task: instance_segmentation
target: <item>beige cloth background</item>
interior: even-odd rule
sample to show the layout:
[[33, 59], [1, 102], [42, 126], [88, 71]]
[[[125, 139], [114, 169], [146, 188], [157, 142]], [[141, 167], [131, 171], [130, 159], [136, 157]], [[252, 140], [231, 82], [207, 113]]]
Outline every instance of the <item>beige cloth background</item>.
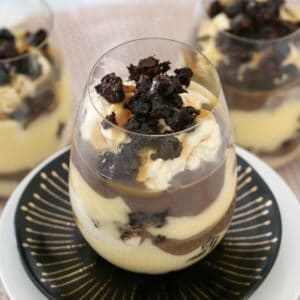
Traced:
[[[191, 32], [194, 29], [197, 12], [197, 5], [201, 3], [196, 0], [165, 0], [161, 1], [145, 0], [118, 1], [114, 0], [108, 5], [107, 4], [70, 9], [66, 12], [61, 11], [56, 13], [56, 25], [53, 31], [53, 37], [56, 43], [62, 52], [66, 63], [70, 71], [74, 96], [74, 112], [75, 112], [83, 91], [89, 72], [96, 61], [103, 53], [118, 44], [128, 40], [144, 37], [166, 37], [184, 41], [188, 41], [187, 32]], [[300, 156], [299, 159], [280, 169], [279, 172], [297, 195], [300, 199]], [[0, 283], [0, 300], [4, 300], [8, 299]], [[5, 204], [0, 202], [0, 212]]]

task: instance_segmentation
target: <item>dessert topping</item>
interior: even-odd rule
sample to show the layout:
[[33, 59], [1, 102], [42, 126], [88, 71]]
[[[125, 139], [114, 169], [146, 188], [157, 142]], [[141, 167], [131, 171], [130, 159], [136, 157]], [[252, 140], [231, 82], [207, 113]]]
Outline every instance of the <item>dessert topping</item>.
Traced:
[[283, 20], [280, 16], [280, 9], [285, 4], [285, 0], [268, 0], [264, 1], [248, 0], [235, 0], [234, 2], [228, 5], [224, 5], [219, 1], [214, 1], [209, 8], [208, 14], [211, 18], [221, 13], [225, 13], [231, 20], [231, 25], [228, 31], [233, 34], [243, 37], [255, 39], [271, 39], [283, 37], [294, 32], [300, 28], [300, 24], [299, 20], [295, 22], [288, 20]]

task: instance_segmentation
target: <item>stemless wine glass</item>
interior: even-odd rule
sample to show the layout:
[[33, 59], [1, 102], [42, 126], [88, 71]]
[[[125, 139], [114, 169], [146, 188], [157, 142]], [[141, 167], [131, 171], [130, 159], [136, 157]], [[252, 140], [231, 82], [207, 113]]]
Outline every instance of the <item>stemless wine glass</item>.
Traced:
[[[219, 72], [230, 113], [233, 126], [234, 135], [236, 143], [257, 154], [274, 167], [279, 167], [298, 156], [300, 152], [300, 41], [300, 34], [299, 30], [280, 38], [266, 39], [253, 39], [236, 36], [225, 31], [229, 23], [224, 14], [220, 14], [212, 19], [206, 13], [214, 0], [205, 0], [204, 5], [204, 14], [201, 18], [198, 40], [201, 49], [208, 57], [216, 67]], [[300, 8], [294, 1], [287, 1], [286, 6], [281, 8], [281, 16], [287, 19], [294, 19], [300, 21]]]
[[[82, 234], [96, 252], [115, 265], [131, 271], [154, 274], [167, 272], [187, 267], [201, 259], [216, 246], [224, 235], [231, 219], [235, 201], [236, 173], [236, 161], [227, 109], [217, 73], [209, 61], [192, 47], [176, 41], [165, 39], [140, 39], [121, 44], [102, 56], [91, 71], [77, 117], [71, 153], [69, 185], [71, 201], [75, 220]], [[156, 135], [148, 135], [125, 130], [121, 125], [127, 117], [126, 113], [118, 115], [118, 126], [106, 118], [105, 112], [111, 108], [103, 97], [99, 96], [95, 91], [95, 87], [105, 75], [114, 72], [124, 80], [128, 77], [128, 66], [153, 55], [161, 61], [170, 61], [172, 68], [186, 67], [186, 60], [194, 56], [198, 57], [202, 74], [194, 77], [188, 89], [194, 100], [194, 104], [201, 108], [199, 122], [192, 127], [179, 132]], [[172, 149], [175, 138], [181, 141], [182, 149], [180, 156], [166, 160], [158, 158], [154, 148], [163, 151]], [[133, 95], [132, 86], [124, 82], [124, 94], [128, 99]], [[124, 111], [122, 103], [113, 104], [114, 112]], [[128, 173], [135, 175], [128, 178]]]
[[6, 199], [13, 190], [20, 179], [32, 168], [38, 163], [52, 153], [69, 142], [70, 134], [69, 117], [71, 110], [71, 96], [68, 78], [58, 52], [49, 39], [53, 24], [53, 15], [47, 4], [42, 0], [1, 0], [0, 5], [0, 144], [0, 198]]

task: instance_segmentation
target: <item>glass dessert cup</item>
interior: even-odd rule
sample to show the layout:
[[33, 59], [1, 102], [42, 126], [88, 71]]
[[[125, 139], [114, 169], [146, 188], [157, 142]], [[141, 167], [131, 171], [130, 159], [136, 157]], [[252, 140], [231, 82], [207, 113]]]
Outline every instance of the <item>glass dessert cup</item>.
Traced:
[[[85, 239], [97, 253], [113, 264], [129, 271], [153, 274], [164, 273], [188, 267], [204, 257], [217, 246], [228, 228], [234, 210], [236, 182], [236, 163], [235, 152], [231, 137], [231, 131], [226, 104], [216, 71], [207, 59], [191, 47], [175, 41], [163, 39], [141, 39], [122, 44], [109, 51], [100, 58], [91, 72], [77, 117], [71, 153], [69, 183], [70, 197], [75, 220]], [[195, 55], [202, 57], [202, 77], [193, 78], [185, 93], [179, 94], [185, 105], [189, 104], [198, 109], [198, 115], [194, 124], [190, 127], [175, 133], [170, 130], [164, 134], [149, 134], [133, 131], [130, 115], [133, 111], [132, 104], [134, 92], [143, 87], [141, 76], [136, 86], [132, 80], [126, 81], [129, 69], [133, 78], [137, 69], [134, 65], [141, 58], [148, 58], [138, 64], [146, 69], [156, 58], [162, 61], [170, 61], [172, 69], [186, 67], [182, 62], [185, 55]], [[116, 79], [112, 71], [123, 79], [124, 103], [108, 103], [104, 97], [99, 95], [96, 90], [108, 91], [98, 88], [100, 80], [104, 89], [107, 78]], [[149, 96], [158, 83], [153, 79], [151, 87], [147, 92]], [[148, 126], [149, 116], [144, 116], [145, 122], [140, 126]], [[139, 93], [136, 104], [143, 102]], [[154, 99], [149, 115], [154, 113]], [[127, 127], [121, 126], [127, 121]], [[133, 108], [139, 110], [141, 106]]]
[[71, 96], [69, 82], [60, 55], [49, 39], [53, 23], [53, 14], [45, 2], [41, 0], [34, 1], [26, 0], [2, 0], [0, 4], [0, 138], [1, 145], [0, 150], [0, 199], [7, 199], [17, 184], [29, 170], [49, 155], [69, 142], [71, 125], [70, 121], [71, 105]]
[[[300, 154], [300, 90], [299, 86], [300, 80], [300, 29], [289, 34], [274, 38], [257, 39], [244, 37], [225, 31], [230, 26], [230, 22], [225, 13], [220, 13], [211, 18], [206, 14], [214, 1], [205, 1], [204, 15], [201, 19], [200, 29], [198, 33], [198, 44], [203, 52], [212, 62], [219, 72], [230, 113], [236, 143], [260, 156], [273, 167], [280, 167]], [[280, 7], [280, 18], [294, 22], [300, 21], [300, 7], [295, 7], [295, 2], [288, 2]]]

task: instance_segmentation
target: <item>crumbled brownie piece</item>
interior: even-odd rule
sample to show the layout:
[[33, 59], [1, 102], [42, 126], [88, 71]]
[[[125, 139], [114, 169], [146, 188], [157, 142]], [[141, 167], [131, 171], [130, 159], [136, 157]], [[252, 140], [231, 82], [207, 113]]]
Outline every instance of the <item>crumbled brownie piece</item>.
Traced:
[[42, 68], [36, 56], [29, 53], [23, 53], [27, 55], [17, 61], [16, 64], [16, 72], [22, 74], [29, 76], [31, 79], [35, 79], [39, 77], [40, 76], [42, 72]]
[[196, 117], [199, 113], [200, 111], [192, 107], [188, 106], [189, 107], [182, 107], [179, 111], [178, 109], [174, 109], [166, 120], [166, 122], [171, 128], [174, 132], [180, 131], [192, 126], [194, 123]]
[[12, 119], [20, 122], [25, 123], [28, 118], [29, 114], [30, 116], [30, 111], [28, 105], [27, 105], [24, 103], [23, 103], [19, 106], [18, 106], [16, 110], [8, 116]]
[[44, 113], [49, 112], [53, 109], [55, 100], [55, 95], [53, 91], [49, 90], [46, 90], [36, 95], [31, 97], [26, 97], [21, 105], [17, 107], [17, 108], [14, 112], [10, 114], [10, 118], [24, 123], [24, 127], [26, 127], [33, 121], [41, 114]]
[[99, 169], [102, 176], [112, 179], [127, 179], [136, 176], [140, 163], [138, 155], [134, 150], [131, 143], [125, 144], [120, 144], [118, 148], [117, 154], [110, 152], [104, 152], [99, 155]]
[[109, 123], [112, 123], [116, 125], [117, 125], [116, 117], [115, 112], [112, 112], [110, 115], [106, 116], [105, 120], [102, 121], [101, 124], [104, 129], [108, 129], [112, 127], [113, 126]]
[[39, 29], [34, 33], [27, 32], [26, 35], [26, 41], [29, 45], [36, 46], [36, 47], [41, 45], [44, 41], [46, 41], [48, 35], [47, 31], [43, 29]]
[[188, 87], [193, 76], [193, 73], [191, 69], [186, 67], [185, 68], [175, 69], [175, 71], [174, 71], [181, 84], [186, 86], [187, 87]]
[[161, 141], [158, 141], [155, 148], [156, 152], [151, 155], [151, 159], [155, 160], [159, 158], [164, 160], [173, 159], [179, 157], [181, 153], [182, 149], [182, 145], [176, 137], [172, 136], [167, 136], [163, 138], [162, 137]]
[[133, 228], [144, 228], [149, 226], [153, 226], [154, 227], [159, 228], [163, 227], [166, 223], [167, 211], [165, 211], [158, 213], [148, 214], [143, 212], [139, 212], [129, 213], [129, 226]]
[[57, 130], [56, 129], [56, 134], [57, 138], [60, 138], [62, 135], [64, 131], [66, 125], [65, 122], [59, 122]]
[[[120, 238], [122, 240], [126, 240], [136, 236], [142, 235], [146, 232], [148, 227], [153, 227], [160, 228], [166, 224], [167, 210], [159, 213], [147, 213], [139, 211], [140, 212], [133, 212], [128, 214], [129, 220], [128, 224], [120, 228], [120, 233], [121, 231]], [[165, 240], [165, 236], [157, 235], [154, 240], [155, 243], [160, 243]]]
[[10, 77], [9, 73], [6, 69], [1, 63], [0, 66], [0, 86], [3, 85], [8, 84], [10, 81]]
[[229, 5], [225, 7], [224, 11], [226, 15], [230, 18], [233, 18], [238, 15], [243, 13], [244, 11], [245, 5], [245, 1], [236, 1], [231, 5]]
[[124, 91], [123, 90], [123, 86], [122, 79], [119, 77], [114, 73], [110, 73], [102, 78], [101, 83], [96, 86], [95, 87], [97, 93], [104, 97], [108, 102], [113, 103], [118, 103], [123, 101], [125, 97]]
[[174, 93], [175, 88], [173, 82], [172, 82], [170, 77], [166, 75], [160, 75], [157, 75], [153, 78], [150, 90], [149, 89], [150, 94], [158, 94], [161, 96], [168, 96]]
[[128, 70], [130, 74], [129, 79], [132, 80], [138, 81], [141, 75], [146, 75], [152, 78], [159, 74], [162, 74], [166, 72], [170, 69], [170, 62], [164, 62], [160, 63], [159, 60], [152, 56], [149, 57], [144, 59], [140, 60], [137, 66], [136, 66], [132, 64], [128, 66]]
[[124, 127], [126, 130], [142, 134], [151, 135], [155, 134], [159, 134], [159, 129], [158, 122], [155, 120], [148, 120], [145, 118], [131, 117], [128, 121], [124, 126]]
[[51, 90], [46, 90], [39, 94], [31, 97], [26, 97], [24, 101], [29, 108], [29, 113], [31, 118], [35, 117], [40, 114], [45, 112], [50, 111], [51, 107], [53, 104], [55, 97], [55, 93]]
[[14, 42], [15, 40], [15, 38], [13, 34], [6, 28], [0, 28], [0, 41], [5, 41]]
[[0, 40], [0, 59], [4, 59], [11, 58], [18, 56], [19, 54], [16, 48], [14, 41]]
[[125, 107], [131, 111], [132, 113], [133, 114], [137, 116], [146, 116], [151, 112], [152, 108], [151, 102], [145, 97], [143, 97], [143, 94], [136, 94], [138, 95], [134, 95], [126, 104]]
[[208, 13], [209, 17], [213, 18], [214, 17], [220, 13], [222, 13], [224, 9], [224, 6], [219, 2], [221, 1], [214, 1], [210, 6], [208, 10]]
[[248, 29], [252, 30], [251, 25], [251, 19], [243, 14], [241, 13], [237, 15], [232, 19], [230, 32], [234, 34], [239, 35], [244, 31], [248, 30]]
[[101, 175], [107, 178], [112, 178], [112, 171], [115, 155], [113, 152], [106, 152], [99, 154], [99, 167], [100, 175]]
[[167, 97], [167, 101], [171, 103], [171, 105], [172, 105], [177, 108], [180, 109], [181, 109], [183, 105], [183, 101], [181, 97], [177, 94], [173, 94]]
[[154, 239], [154, 243], [157, 244], [163, 243], [166, 239], [166, 237], [162, 235], [157, 235]]

